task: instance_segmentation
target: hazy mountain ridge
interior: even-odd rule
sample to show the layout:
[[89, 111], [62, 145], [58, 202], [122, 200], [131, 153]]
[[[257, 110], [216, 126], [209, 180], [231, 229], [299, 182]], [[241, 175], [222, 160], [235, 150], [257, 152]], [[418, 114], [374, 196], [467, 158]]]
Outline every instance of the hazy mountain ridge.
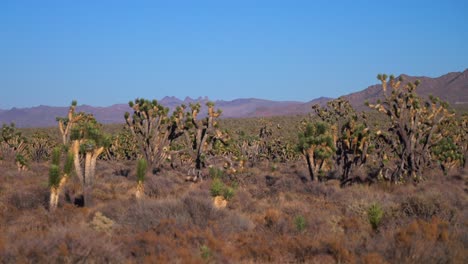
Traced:
[[[452, 105], [459, 104], [468, 104], [468, 69], [466, 69], [462, 72], [453, 72], [434, 78], [422, 76], [410, 76], [403, 74], [401, 75], [405, 82], [413, 82], [417, 80], [421, 80], [421, 83], [417, 90], [418, 95], [425, 97], [432, 95], [436, 96], [448, 102]], [[343, 96], [356, 108], [362, 110], [368, 108], [364, 106], [365, 101], [374, 102], [378, 99], [383, 97], [383, 92], [381, 84], [370, 86], [366, 89]]]
[[[311, 112], [311, 106], [315, 104], [325, 105], [331, 98], [321, 97], [308, 102], [286, 101], [276, 101], [253, 98], [245, 98], [235, 99], [230, 101], [220, 100], [215, 101], [216, 107], [223, 110], [222, 118], [261, 117], [295, 115], [305, 114]], [[421, 84], [417, 90], [419, 95], [426, 97], [430, 94], [437, 96], [453, 105], [465, 104], [468, 105], [468, 68], [461, 72], [452, 72], [436, 78], [402, 75], [408, 81], [421, 80]], [[19, 127], [44, 127], [56, 125], [56, 117], [66, 115], [69, 107], [56, 107], [40, 105], [40, 106], [28, 108], [13, 108], [9, 110], [4, 110], [0, 109], [0, 123], [9, 123], [13, 122]], [[127, 104], [116, 104], [108, 107], [97, 107], [86, 105], [81, 105], [77, 107], [77, 111], [82, 111], [93, 114], [97, 120], [103, 123], [124, 123], [124, 112], [132, 112]], [[383, 97], [381, 86], [377, 84], [360, 91], [348, 94], [343, 96], [356, 108], [360, 110], [365, 110], [369, 108], [364, 106], [364, 102], [368, 101], [372, 102]], [[198, 102], [203, 105], [210, 100], [207, 96], [194, 99], [189, 97], [182, 100], [173, 96], [167, 96], [158, 101], [172, 111], [175, 107], [184, 104], [188, 106], [191, 103]], [[202, 108], [202, 114], [206, 113], [206, 108]]]
[[[0, 110], [0, 123], [9, 123], [14, 122], [17, 127], [47, 127], [56, 125], [56, 117], [62, 116], [66, 116], [69, 107], [56, 107], [40, 105], [35, 107], [27, 108], [13, 108], [9, 110]], [[241, 117], [248, 117], [260, 107], [276, 107], [281, 108], [286, 106], [302, 104], [301, 102], [285, 101], [275, 101], [251, 98], [245, 99], [237, 99], [230, 101], [219, 100], [215, 101], [216, 107], [223, 110], [222, 117], [226, 118]], [[133, 111], [127, 104], [116, 104], [106, 107], [97, 107], [86, 105], [81, 105], [77, 106], [77, 112], [81, 111], [93, 114], [99, 122], [106, 124], [113, 123], [124, 123], [124, 113]], [[190, 103], [194, 103], [198, 102], [203, 105], [207, 102], [210, 101], [208, 97], [200, 97], [196, 99], [187, 97], [183, 100], [173, 97], [167, 96], [157, 102], [169, 108], [171, 112], [179, 105], [184, 104], [188, 107]], [[202, 107], [201, 115], [206, 114], [207, 109]]]

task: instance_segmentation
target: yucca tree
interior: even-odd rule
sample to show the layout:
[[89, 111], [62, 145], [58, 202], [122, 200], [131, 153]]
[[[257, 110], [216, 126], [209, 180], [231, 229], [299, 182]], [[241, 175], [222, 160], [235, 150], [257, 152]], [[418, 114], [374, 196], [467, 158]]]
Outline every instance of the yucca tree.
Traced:
[[96, 160], [109, 144], [109, 137], [102, 132], [102, 127], [95, 119], [92, 115], [84, 115], [72, 129], [70, 137], [72, 144], [71, 148], [74, 158], [74, 165], [76, 174], [82, 184], [84, 201], [84, 206], [92, 206], [92, 188], [94, 183], [96, 164]]
[[130, 100], [129, 105], [133, 110], [133, 114], [125, 113], [125, 119], [128, 127], [136, 141], [140, 151], [146, 160], [151, 169], [158, 169], [167, 156], [170, 142], [181, 135], [178, 131], [177, 124], [171, 120], [168, 116], [169, 109], [164, 107], [155, 100], [150, 101], [145, 99], [135, 99], [134, 102]]
[[217, 141], [224, 142], [226, 137], [226, 135], [218, 128], [217, 119], [221, 114], [221, 110], [215, 110], [213, 102], [207, 102], [206, 105], [208, 108], [208, 113], [205, 118], [199, 119], [198, 116], [200, 112], [201, 106], [199, 103], [189, 105], [191, 111], [185, 112], [185, 106], [183, 105], [177, 108], [174, 114], [173, 120], [179, 129], [183, 133], [188, 153], [194, 162], [193, 175], [192, 181], [202, 180], [202, 175], [201, 170], [204, 166], [207, 151], [213, 147], [213, 143]]
[[74, 160], [73, 153], [67, 152], [65, 162], [62, 169], [60, 166], [60, 162], [62, 154], [62, 148], [57, 147], [52, 150], [52, 162], [51, 166], [49, 170], [49, 182], [50, 192], [49, 209], [53, 210], [57, 208], [60, 194], [72, 171], [73, 167]]
[[333, 141], [333, 137], [330, 132], [330, 128], [329, 125], [323, 122], [316, 122], [312, 123], [307, 123], [304, 130], [299, 133], [299, 142], [298, 147], [299, 151], [303, 154], [305, 158], [307, 163], [310, 176], [312, 181], [317, 180], [319, 175], [323, 171], [325, 163], [330, 160], [330, 159], [336, 151], [334, 142]]
[[330, 131], [336, 151], [333, 155], [333, 170], [340, 175], [342, 184], [350, 180], [351, 171], [356, 167], [360, 167], [366, 163], [370, 141], [369, 143], [370, 130], [367, 125], [366, 120], [366, 114], [358, 115], [349, 102], [343, 98], [339, 98], [328, 102], [326, 107], [322, 107], [316, 104], [312, 107], [317, 117], [322, 121], [326, 123], [330, 126]]
[[432, 151], [433, 158], [439, 162], [442, 169], [446, 174], [451, 169], [457, 167], [464, 167], [466, 163], [467, 150], [468, 146], [468, 115], [465, 114], [459, 117], [448, 118], [442, 122], [437, 130], [434, 134], [433, 139], [437, 143], [433, 146]]
[[391, 148], [392, 153], [397, 157], [397, 165], [393, 168], [392, 181], [396, 182], [411, 178], [415, 180], [421, 180], [423, 170], [432, 164], [431, 149], [437, 142], [435, 138], [438, 128], [442, 121], [452, 117], [454, 114], [449, 111], [447, 103], [441, 101], [435, 97], [431, 97], [425, 102], [417, 95], [416, 90], [420, 84], [419, 80], [404, 83], [403, 77], [396, 78], [392, 75], [379, 74], [377, 77], [382, 83], [382, 87], [384, 94], [384, 101], [373, 104], [369, 104], [370, 107], [384, 114], [389, 120], [391, 124], [387, 132], [378, 131], [378, 135], [383, 138]]
[[339, 153], [339, 159], [342, 164], [343, 172], [341, 180], [343, 184], [350, 179], [350, 173], [353, 168], [361, 166], [366, 163], [370, 142], [370, 130], [365, 123], [359, 123], [353, 118], [344, 125], [342, 129], [342, 135], [340, 139], [338, 144], [340, 148]]
[[144, 195], [144, 183], [147, 171], [147, 163], [145, 159], [139, 159], [137, 165], [137, 187], [136, 191], [135, 196], [137, 199], [141, 199]]
[[7, 153], [0, 153], [0, 158], [4, 158], [8, 154], [14, 156], [15, 162], [19, 171], [27, 169], [28, 159], [27, 160], [28, 152], [28, 142], [27, 137], [23, 136], [22, 132], [17, 129], [14, 123], [12, 123], [9, 125], [3, 124], [0, 135], [0, 151]]

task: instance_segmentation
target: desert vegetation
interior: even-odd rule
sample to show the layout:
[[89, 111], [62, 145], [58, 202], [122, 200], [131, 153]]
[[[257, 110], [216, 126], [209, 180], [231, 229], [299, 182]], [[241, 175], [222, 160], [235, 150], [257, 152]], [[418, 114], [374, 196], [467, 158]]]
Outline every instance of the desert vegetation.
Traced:
[[29, 262], [40, 263], [70, 262], [125, 263], [266, 263], [464, 263], [468, 257], [468, 205], [467, 200], [468, 115], [454, 112], [448, 104], [434, 97], [425, 100], [417, 95], [418, 82], [406, 82], [403, 78], [378, 74], [385, 96], [380, 101], [368, 103], [368, 111], [359, 113], [342, 97], [312, 108], [309, 116], [238, 119], [224, 119], [213, 103], [207, 103], [207, 116], [200, 116], [201, 104], [181, 105], [172, 113], [156, 101], [139, 98], [129, 103], [133, 111], [122, 117], [122, 125], [102, 126], [91, 114], [75, 112], [76, 102], [72, 102], [66, 117], [57, 118], [57, 128], [30, 130], [19, 129], [13, 124], [3, 125], [0, 137], [0, 262], [5, 263]]

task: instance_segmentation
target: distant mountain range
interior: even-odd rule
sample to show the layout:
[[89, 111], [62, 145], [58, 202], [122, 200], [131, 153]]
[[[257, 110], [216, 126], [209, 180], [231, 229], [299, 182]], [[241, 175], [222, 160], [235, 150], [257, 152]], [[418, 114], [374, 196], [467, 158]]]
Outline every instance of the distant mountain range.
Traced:
[[[216, 107], [223, 110], [222, 118], [261, 117], [305, 114], [311, 112], [311, 106], [315, 104], [325, 105], [331, 98], [322, 97], [308, 102], [286, 101], [275, 101], [251, 98], [245, 99], [237, 99], [230, 101], [225, 101], [221, 100], [215, 101]], [[418, 79], [422, 81], [417, 91], [419, 95], [426, 97], [430, 94], [437, 96], [453, 105], [468, 104], [468, 69], [462, 72], [454, 72], [435, 78], [420, 76], [411, 76], [403, 75], [405, 80], [412, 81]], [[13, 122], [19, 127], [47, 127], [56, 125], [56, 117], [66, 115], [68, 107], [54, 107], [41, 105], [36, 107], [26, 108], [13, 108], [9, 110], [0, 110], [0, 123], [9, 123]], [[124, 123], [124, 112], [132, 112], [127, 104], [116, 104], [108, 107], [96, 107], [85, 105], [78, 106], [76, 110], [94, 114], [97, 120], [103, 123]], [[381, 85], [377, 84], [360, 91], [343, 96], [356, 108], [362, 110], [366, 109], [363, 102], [368, 101], [372, 102], [383, 96], [382, 92]], [[165, 97], [158, 102], [173, 110], [177, 105], [198, 102], [203, 104], [210, 100], [206, 97], [201, 97], [194, 99], [187, 97], [183, 100], [173, 97]]]

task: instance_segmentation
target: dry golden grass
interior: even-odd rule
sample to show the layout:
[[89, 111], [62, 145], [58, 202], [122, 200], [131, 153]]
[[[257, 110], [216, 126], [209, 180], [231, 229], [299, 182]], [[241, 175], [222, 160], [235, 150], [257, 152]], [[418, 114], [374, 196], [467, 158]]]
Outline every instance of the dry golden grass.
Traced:
[[[59, 209], [49, 213], [47, 206], [48, 191], [47, 182], [49, 164], [44, 163], [32, 164], [30, 171], [18, 172], [14, 165], [2, 164], [0, 172], [0, 258], [2, 263], [34, 262], [41, 263], [73, 262], [116, 263], [208, 263], [425, 263], [462, 263], [467, 259], [468, 225], [467, 172], [456, 172], [444, 177], [439, 171], [427, 176], [428, 180], [417, 185], [388, 186], [385, 182], [368, 185], [353, 185], [342, 189], [336, 181], [313, 183], [303, 177], [307, 173], [300, 164], [277, 164], [277, 169], [271, 170], [271, 164], [263, 163], [231, 177], [239, 183], [226, 208], [215, 208], [210, 192], [211, 179], [196, 184], [184, 181], [185, 171], [166, 168], [148, 178], [145, 188], [146, 196], [138, 202], [134, 197], [136, 182], [135, 171], [133, 162], [117, 164], [99, 160], [94, 190], [95, 205], [91, 208], [82, 208], [73, 204], [73, 199], [60, 198]], [[375, 231], [371, 226], [368, 219], [368, 209], [371, 204], [378, 204], [384, 212], [382, 221]], [[72, 178], [64, 191], [71, 197], [79, 197], [81, 189]], [[128, 168], [128, 176], [122, 176], [114, 171]], [[298, 218], [304, 221], [298, 226]]]

